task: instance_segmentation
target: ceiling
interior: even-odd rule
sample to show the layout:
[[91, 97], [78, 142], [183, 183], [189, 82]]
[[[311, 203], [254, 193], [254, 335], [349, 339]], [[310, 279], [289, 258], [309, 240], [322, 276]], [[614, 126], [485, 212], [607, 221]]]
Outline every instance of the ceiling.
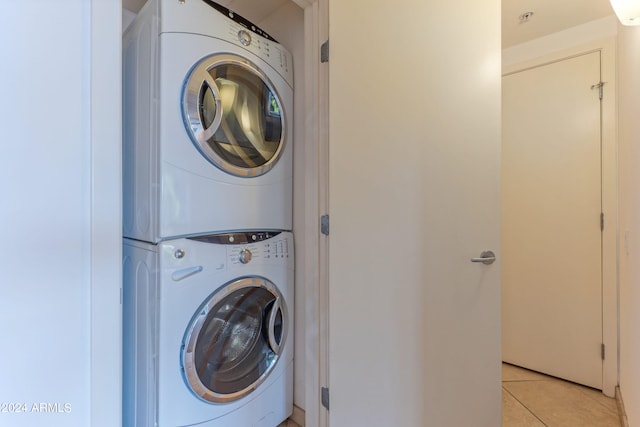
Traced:
[[[608, 0], [502, 0], [502, 47], [505, 48], [597, 19], [612, 15], [613, 11]], [[519, 17], [527, 12], [534, 12], [528, 22], [521, 22]]]
[[[506, 48], [517, 44], [613, 14], [609, 0], [502, 0], [502, 47]], [[232, 9], [251, 21], [258, 23], [289, 0], [218, 0], [219, 3]], [[138, 12], [146, 0], [123, 0], [123, 7], [133, 12]], [[521, 22], [519, 17], [527, 12], [534, 12], [528, 22]], [[299, 4], [300, 1], [292, 0]]]

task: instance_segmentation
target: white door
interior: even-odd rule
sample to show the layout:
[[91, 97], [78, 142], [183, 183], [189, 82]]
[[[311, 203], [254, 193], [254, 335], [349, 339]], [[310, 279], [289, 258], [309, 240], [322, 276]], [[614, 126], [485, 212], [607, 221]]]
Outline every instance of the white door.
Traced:
[[[330, 229], [329, 371], [330, 405], [329, 418], [331, 427], [384, 426], [494, 427], [501, 424], [500, 345], [500, 44], [500, 2], [468, 0], [372, 2], [368, 0], [331, 1], [330, 6], [330, 138], [329, 197]], [[494, 250], [499, 260], [490, 266], [470, 261], [484, 250]]]
[[602, 388], [601, 345], [602, 341], [601, 192], [601, 150], [599, 89], [595, 87], [600, 81], [600, 52], [596, 51], [505, 76], [503, 80], [503, 358], [507, 362], [597, 388]]

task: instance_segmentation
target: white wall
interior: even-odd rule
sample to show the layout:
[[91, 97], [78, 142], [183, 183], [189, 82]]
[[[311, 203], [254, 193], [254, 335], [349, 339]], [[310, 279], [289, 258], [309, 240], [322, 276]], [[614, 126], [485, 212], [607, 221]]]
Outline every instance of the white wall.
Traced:
[[18, 2], [4, 9], [0, 17], [0, 93], [0, 124], [3, 153], [0, 157], [0, 228], [3, 241], [0, 251], [0, 323], [2, 327], [2, 350], [0, 357], [0, 403], [17, 403], [27, 413], [7, 413], [0, 409], [0, 425], [23, 426], [114, 426], [120, 419], [120, 229], [120, 6], [99, 1], [63, 0], [55, 2]]
[[620, 182], [620, 295], [620, 389], [625, 403], [629, 424], [633, 427], [640, 426], [640, 327], [640, 251], [640, 123], [638, 119], [640, 113], [640, 27], [620, 27], [618, 39], [619, 119], [618, 123]]

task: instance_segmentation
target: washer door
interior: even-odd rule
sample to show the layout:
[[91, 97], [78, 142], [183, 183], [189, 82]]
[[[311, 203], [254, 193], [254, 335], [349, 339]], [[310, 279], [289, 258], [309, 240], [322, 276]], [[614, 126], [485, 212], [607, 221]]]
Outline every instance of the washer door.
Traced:
[[186, 128], [193, 142], [202, 154], [212, 163], [222, 170], [235, 176], [248, 177], [259, 176], [267, 172], [274, 166], [282, 152], [285, 139], [285, 129], [284, 116], [280, 100], [272, 84], [263, 72], [249, 60], [233, 54], [216, 54], [203, 59], [194, 66], [188, 76], [184, 85], [182, 111]]
[[181, 357], [186, 382], [193, 392], [206, 402], [227, 403], [241, 398], [257, 388], [267, 377], [277, 362], [287, 334], [287, 312], [283, 297], [275, 285], [264, 278], [251, 277], [237, 280], [229, 283], [213, 294], [198, 310], [186, 331]]

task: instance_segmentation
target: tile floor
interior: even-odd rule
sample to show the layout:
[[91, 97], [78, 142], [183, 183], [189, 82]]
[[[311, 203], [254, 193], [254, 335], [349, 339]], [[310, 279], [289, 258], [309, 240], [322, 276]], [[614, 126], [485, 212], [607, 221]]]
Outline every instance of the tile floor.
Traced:
[[[502, 382], [503, 386], [502, 401], [502, 427], [617, 427], [621, 426], [615, 399], [606, 397], [599, 391], [504, 363], [502, 369]], [[287, 420], [277, 427], [300, 427], [294, 421]]]
[[538, 373], [507, 364], [503, 364], [502, 373], [503, 394], [502, 399], [502, 427], [620, 427], [620, 420], [615, 399], [606, 397], [599, 391]]
[[276, 427], [300, 427], [298, 424], [293, 421], [289, 420], [287, 420], [285, 421]]

